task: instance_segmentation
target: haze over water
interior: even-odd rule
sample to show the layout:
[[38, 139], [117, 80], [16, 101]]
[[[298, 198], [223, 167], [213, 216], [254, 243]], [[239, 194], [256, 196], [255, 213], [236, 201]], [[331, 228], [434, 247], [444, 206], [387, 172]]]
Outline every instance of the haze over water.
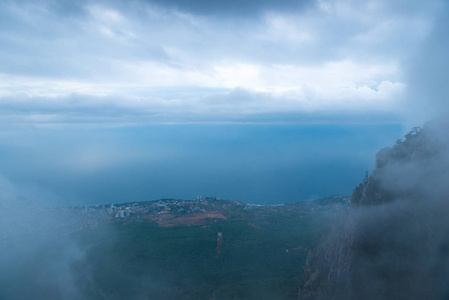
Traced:
[[366, 170], [372, 171], [376, 150], [392, 144], [413, 126], [418, 126], [447, 109], [447, 2], [442, 0], [420, 1], [353, 0], [251, 1], [230, 2], [193, 0], [77, 1], [0, 1], [0, 175], [27, 198], [42, 204], [92, 204], [173, 198], [195, 198], [198, 194], [262, 204], [301, 201], [337, 193], [349, 194], [363, 178]]
[[375, 151], [392, 143], [403, 134], [403, 127], [397, 124], [381, 125], [292, 125], [195, 124], [183, 125], [178, 124], [99, 128], [60, 128], [20, 129], [13, 134], [0, 137], [0, 162], [3, 176], [14, 182], [27, 197], [40, 203], [64, 204], [100, 204], [173, 198], [194, 199], [197, 195], [212, 196], [258, 204], [272, 204], [308, 200], [337, 193], [349, 194], [363, 178], [365, 171], [373, 169]]

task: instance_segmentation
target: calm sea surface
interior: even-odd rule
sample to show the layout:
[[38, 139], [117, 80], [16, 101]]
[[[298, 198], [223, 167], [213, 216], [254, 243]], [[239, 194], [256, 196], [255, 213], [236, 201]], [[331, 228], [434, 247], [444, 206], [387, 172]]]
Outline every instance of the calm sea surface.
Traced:
[[397, 124], [383, 125], [155, 125], [96, 129], [64, 128], [21, 130], [0, 137], [0, 155], [1, 175], [14, 184], [25, 196], [41, 203], [66, 204], [96, 204], [174, 198], [192, 199], [199, 195], [212, 196], [258, 204], [273, 204], [311, 199], [337, 193], [349, 193], [363, 179], [365, 171], [373, 169], [375, 154], [380, 148], [391, 145], [403, 135], [403, 127]]

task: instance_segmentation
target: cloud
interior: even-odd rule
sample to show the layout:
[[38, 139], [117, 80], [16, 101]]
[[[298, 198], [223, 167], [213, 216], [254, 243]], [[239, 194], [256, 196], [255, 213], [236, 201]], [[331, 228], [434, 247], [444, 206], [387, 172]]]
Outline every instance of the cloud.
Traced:
[[8, 123], [24, 123], [37, 125], [91, 123], [121, 123], [136, 124], [160, 122], [164, 123], [177, 122], [191, 122], [212, 121], [219, 122], [251, 120], [257, 122], [263, 122], [267, 115], [272, 119], [285, 120], [283, 116], [287, 113], [298, 116], [306, 114], [318, 116], [322, 112], [348, 115], [363, 112], [369, 109], [371, 114], [385, 114], [398, 113], [398, 103], [387, 100], [396, 95], [400, 96], [404, 87], [399, 83], [394, 83], [387, 81], [359, 87], [349, 86], [342, 88], [331, 87], [324, 91], [315, 86], [305, 84], [295, 87], [287, 87], [283, 89], [272, 88], [254, 89], [235, 88], [227, 89], [189, 89], [174, 91], [152, 89], [152, 96], [116, 94], [112, 93], [107, 95], [85, 93], [79, 94], [58, 91], [46, 90], [49, 95], [43, 96], [12, 94], [0, 98], [1, 121]]
[[449, 51], [449, 31], [447, 30], [449, 23], [449, 8], [446, 2], [439, 6], [438, 17], [434, 25], [430, 34], [410, 59], [406, 61], [406, 81], [409, 87], [406, 97], [409, 117], [420, 122], [438, 117], [445, 117], [449, 112], [449, 88], [447, 82], [449, 75], [449, 63], [447, 58]]
[[149, 0], [148, 3], [188, 12], [193, 14], [223, 17], [256, 17], [267, 10], [270, 11], [274, 10], [282, 12], [295, 11], [301, 11], [314, 5], [314, 1], [310, 0], [300, 0], [302, 1], [288, 0], [277, 1], [273, 0], [252, 0], [238, 1], [234, 0], [228, 1], [211, 0], [213, 1], [201, 0], [189, 0], [185, 1], [179, 0], [170, 0], [166, 1], [156, 0]]
[[337, 216], [329, 233], [308, 257], [300, 299], [425, 299], [444, 299], [448, 293], [447, 280], [449, 272], [449, 257], [447, 236], [449, 232], [447, 217], [449, 185], [449, 142], [447, 131], [449, 123], [445, 121], [428, 123], [422, 130], [409, 133], [407, 139], [391, 148], [384, 148], [376, 155], [376, 168], [368, 178], [354, 190], [351, 200], [351, 209]]
[[[76, 243], [68, 238], [65, 231], [70, 229], [73, 225], [75, 229], [79, 221], [64, 217], [38, 205], [35, 199], [26, 197], [26, 188], [14, 184], [0, 175], [0, 265], [1, 269], [0, 276], [1, 297], [11, 299], [25, 299], [31, 297], [45, 298], [51, 295], [59, 298], [72, 299], [82, 298], [82, 293], [78, 287], [72, 265], [83, 258], [84, 253]], [[26, 285], [26, 290], [22, 287]]]
[[[172, 115], [185, 116], [193, 112], [220, 113], [220, 120], [232, 119], [231, 111], [246, 112], [248, 118], [258, 113], [343, 111], [398, 111], [397, 100], [407, 87], [403, 62], [419, 47], [430, 31], [440, 2], [436, 0], [431, 2], [403, 1], [392, 3], [385, 1], [365, 1], [361, 3], [349, 0], [302, 2], [244, 1], [240, 3], [191, 1], [156, 1], [108, 2], [82, 1], [77, 3], [44, 1], [2, 2], [0, 6], [1, 27], [0, 32], [0, 89], [1, 107], [8, 112], [13, 111], [16, 121], [28, 118], [30, 111], [38, 112], [34, 117], [61, 120], [69, 116], [62, 111], [72, 116], [100, 114], [98, 120], [115, 120], [117, 115], [158, 114], [160, 120], [169, 122]], [[2, 117], [5, 122], [12, 122], [11, 114], [7, 113]], [[246, 91], [246, 95], [235, 96], [237, 90]], [[254, 96], [261, 97], [258, 101], [247, 101]], [[83, 122], [83, 118], [75, 117], [71, 121]]]

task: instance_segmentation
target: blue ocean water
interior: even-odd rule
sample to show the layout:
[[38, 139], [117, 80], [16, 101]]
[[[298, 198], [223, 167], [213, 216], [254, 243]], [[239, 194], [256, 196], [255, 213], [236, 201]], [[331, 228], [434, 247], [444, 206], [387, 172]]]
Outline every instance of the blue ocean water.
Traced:
[[39, 202], [49, 202], [59, 205], [116, 203], [171, 198], [193, 199], [198, 195], [211, 196], [257, 204], [273, 204], [308, 200], [333, 194], [350, 194], [353, 188], [363, 179], [365, 172], [373, 170], [375, 154], [380, 148], [391, 145], [404, 134], [404, 128], [399, 124], [365, 125], [271, 125], [237, 124], [178, 124], [96, 128], [65, 127], [17, 130], [13, 133], [0, 136], [0, 155], [1, 175], [19, 187], [25, 196]]

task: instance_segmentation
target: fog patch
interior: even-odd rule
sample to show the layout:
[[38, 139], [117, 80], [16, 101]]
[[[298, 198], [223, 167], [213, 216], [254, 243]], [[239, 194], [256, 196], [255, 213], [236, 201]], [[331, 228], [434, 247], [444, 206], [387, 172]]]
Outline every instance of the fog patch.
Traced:
[[412, 130], [404, 141], [398, 141], [394, 147], [381, 150], [377, 156], [376, 168], [368, 178], [354, 190], [351, 200], [352, 207], [348, 214], [335, 221], [336, 226], [315, 251], [309, 257], [300, 294], [299, 299], [446, 299], [449, 295], [447, 284], [449, 277], [449, 226], [447, 215], [449, 208], [449, 138], [447, 134], [448, 122], [433, 122], [420, 129]]
[[57, 213], [52, 209], [41, 206], [32, 199], [23, 196], [16, 186], [1, 176], [0, 178], [0, 299], [82, 299], [82, 292], [77, 288], [76, 277], [72, 269], [72, 264], [84, 258], [84, 253], [70, 237], [70, 233], [78, 226], [78, 219], [68, 219]]

